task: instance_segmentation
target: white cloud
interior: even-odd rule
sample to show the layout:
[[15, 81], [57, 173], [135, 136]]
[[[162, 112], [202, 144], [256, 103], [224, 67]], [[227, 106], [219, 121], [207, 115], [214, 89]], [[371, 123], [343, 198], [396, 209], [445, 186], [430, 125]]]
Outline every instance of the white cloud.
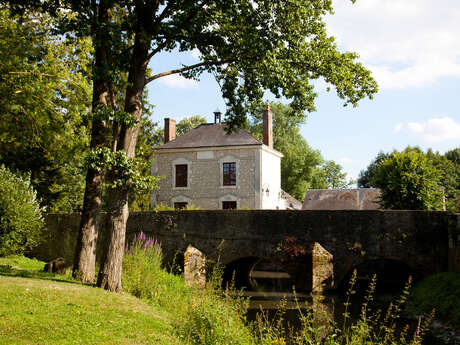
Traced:
[[339, 161], [340, 163], [345, 164], [349, 164], [353, 162], [353, 160], [352, 159], [347, 157], [342, 157], [344, 158], [340, 158]]
[[169, 87], [176, 88], [193, 88], [197, 87], [198, 83], [196, 80], [188, 79], [181, 76], [177, 74], [172, 74], [174, 75], [169, 75], [160, 79], [160, 82]]
[[422, 123], [414, 122], [409, 122], [406, 126], [409, 131], [414, 134], [421, 137], [424, 141], [432, 143], [435, 142], [460, 140], [460, 123], [458, 123], [453, 119], [449, 117], [445, 117], [441, 118], [432, 118], [427, 121]]
[[397, 126], [396, 124], [393, 130], [394, 133], [400, 132], [404, 125], [401, 121], [399, 124], [398, 122]]
[[440, 1], [424, 0], [362, 0], [353, 5], [350, 0], [333, 0], [336, 14], [327, 18], [329, 32], [336, 37], [341, 49], [355, 51], [361, 55], [361, 61], [372, 70], [382, 89], [421, 87], [435, 83], [442, 77], [460, 77], [460, 35], [458, 35], [458, 18], [460, 18], [460, 0], [444, 0]]

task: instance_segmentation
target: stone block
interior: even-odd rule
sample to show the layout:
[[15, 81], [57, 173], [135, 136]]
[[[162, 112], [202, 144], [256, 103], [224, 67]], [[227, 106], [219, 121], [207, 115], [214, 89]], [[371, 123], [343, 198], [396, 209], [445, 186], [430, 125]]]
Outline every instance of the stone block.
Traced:
[[200, 288], [204, 288], [206, 284], [206, 258], [204, 254], [196, 248], [190, 245], [189, 244], [184, 255], [184, 275], [185, 283], [189, 286], [194, 286]]
[[331, 254], [318, 243], [316, 241], [313, 246], [312, 253], [312, 292], [320, 292], [324, 289], [328, 290], [334, 287], [333, 285], [334, 279], [333, 255]]

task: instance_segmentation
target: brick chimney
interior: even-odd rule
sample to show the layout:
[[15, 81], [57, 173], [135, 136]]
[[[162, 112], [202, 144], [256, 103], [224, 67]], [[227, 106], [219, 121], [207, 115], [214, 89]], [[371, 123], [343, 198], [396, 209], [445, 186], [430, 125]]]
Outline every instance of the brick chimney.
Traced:
[[266, 108], [263, 113], [263, 143], [268, 146], [272, 148], [273, 148], [273, 140], [272, 119], [272, 113], [268, 104]]
[[164, 121], [165, 121], [164, 128], [164, 143], [166, 143], [175, 139], [176, 135], [176, 120], [168, 118], [165, 118]]

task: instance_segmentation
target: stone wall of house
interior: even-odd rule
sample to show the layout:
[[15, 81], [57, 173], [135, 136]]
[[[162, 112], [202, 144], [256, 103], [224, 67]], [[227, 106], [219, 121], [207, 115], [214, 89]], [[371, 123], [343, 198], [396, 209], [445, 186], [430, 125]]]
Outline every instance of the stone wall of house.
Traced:
[[[159, 184], [160, 189], [152, 193], [152, 204], [156, 205], [162, 203], [169, 206], [173, 206], [175, 202], [186, 202], [204, 209], [221, 209], [222, 201], [237, 201], [237, 208], [259, 208], [260, 202], [260, 147], [254, 148], [247, 148], [202, 150], [174, 152], [158, 152], [152, 167], [152, 174], [158, 176], [164, 176]], [[223, 162], [236, 162], [237, 169], [236, 186], [223, 186], [222, 177], [222, 166]], [[188, 164], [188, 182], [187, 187], [175, 187], [174, 176], [174, 164]]]

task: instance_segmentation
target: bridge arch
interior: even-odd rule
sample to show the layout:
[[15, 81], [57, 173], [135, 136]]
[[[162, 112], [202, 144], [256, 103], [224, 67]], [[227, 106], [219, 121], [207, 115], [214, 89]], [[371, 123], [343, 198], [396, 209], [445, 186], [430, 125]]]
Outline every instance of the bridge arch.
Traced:
[[357, 278], [355, 288], [362, 291], [367, 290], [373, 275], [376, 274], [377, 278], [377, 290], [397, 292], [402, 291], [410, 276], [412, 279], [412, 285], [422, 277], [422, 274], [419, 269], [411, 266], [398, 258], [388, 257], [377, 257], [373, 258], [363, 259], [350, 266], [347, 272], [337, 283], [339, 290], [343, 291], [347, 290], [354, 270], [356, 269], [357, 273]]

